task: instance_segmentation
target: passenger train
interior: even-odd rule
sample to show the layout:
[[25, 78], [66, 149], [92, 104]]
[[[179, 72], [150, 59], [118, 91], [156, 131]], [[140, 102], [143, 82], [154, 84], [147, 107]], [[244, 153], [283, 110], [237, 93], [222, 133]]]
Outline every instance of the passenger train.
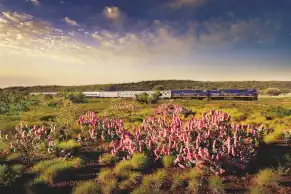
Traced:
[[[217, 100], [221, 99], [228, 100], [234, 99], [247, 100], [258, 100], [258, 91], [255, 89], [244, 89], [240, 90], [230, 89], [223, 89], [221, 90], [164, 90], [160, 91], [161, 95], [160, 98], [165, 99], [173, 99], [177, 98], [192, 99], [212, 99]], [[96, 91], [94, 92], [82, 92], [86, 97], [97, 98], [134, 98], [139, 94], [145, 93], [149, 94], [149, 95], [154, 93], [156, 91]], [[40, 93], [29, 93], [32, 95], [55, 95], [58, 93], [56, 92], [44, 92]]]

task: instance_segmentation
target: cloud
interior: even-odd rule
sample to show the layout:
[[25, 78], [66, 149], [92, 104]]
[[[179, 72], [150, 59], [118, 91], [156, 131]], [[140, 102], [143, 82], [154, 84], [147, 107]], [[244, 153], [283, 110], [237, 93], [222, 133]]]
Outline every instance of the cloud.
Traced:
[[33, 17], [33, 16], [25, 14], [20, 14], [16, 12], [12, 13], [13, 12], [2, 12], [3, 16], [8, 19], [14, 22], [20, 23], [21, 22], [32, 19]]
[[64, 19], [67, 24], [74, 26], [79, 26], [79, 25], [76, 21], [69, 18], [70, 17], [65, 17]]
[[31, 3], [36, 6], [39, 6], [40, 4], [39, 0], [30, 0]]
[[122, 15], [120, 9], [118, 7], [112, 6], [114, 7], [106, 7], [103, 12], [106, 18], [114, 20], [119, 19], [123, 16]]
[[[265, 27], [265, 22], [260, 20], [246, 21], [224, 22], [218, 19], [205, 22], [194, 22], [189, 24], [188, 29], [182, 32], [171, 22], [167, 22], [155, 21], [148, 25], [144, 25], [143, 29], [132, 24], [132, 30], [123, 32], [113, 31], [91, 27], [87, 27], [84, 29], [76, 29], [72, 30], [58, 29], [48, 22], [39, 20], [31, 16], [18, 13], [6, 13], [0, 21], [0, 52], [7, 51], [19, 52], [19, 53], [44, 56], [57, 59], [61, 61], [68, 61], [81, 64], [87, 63], [94, 64], [108, 64], [131, 65], [152, 64], [157, 61], [167, 61], [172, 64], [174, 60], [182, 59], [199, 51], [218, 50], [222, 48], [230, 48], [237, 44], [245, 44], [251, 41], [256, 44], [260, 41], [271, 38], [272, 32], [267, 25]], [[78, 26], [77, 22], [67, 18], [66, 22], [71, 25]]]
[[172, 8], [180, 8], [186, 6], [199, 6], [205, 3], [208, 0], [175, 0], [171, 2], [166, 5]]

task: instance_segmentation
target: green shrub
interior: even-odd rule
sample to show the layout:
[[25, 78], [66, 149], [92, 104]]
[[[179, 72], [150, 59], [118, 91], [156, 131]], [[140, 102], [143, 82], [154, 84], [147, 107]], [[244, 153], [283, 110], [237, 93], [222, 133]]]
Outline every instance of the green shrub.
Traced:
[[183, 177], [179, 174], [176, 174], [172, 176], [172, 181], [171, 190], [173, 191], [178, 190], [182, 190], [180, 189], [184, 188], [185, 184], [185, 181]]
[[74, 187], [73, 194], [101, 194], [101, 190], [99, 185], [96, 182], [92, 181], [85, 181], [87, 182], [83, 182], [79, 183], [75, 188]]
[[108, 154], [103, 154], [100, 158], [99, 160], [100, 164], [107, 165], [113, 164], [116, 163], [117, 159], [116, 157], [111, 154], [107, 153]]
[[14, 174], [18, 177], [19, 177], [24, 173], [25, 167], [25, 166], [20, 164], [16, 164], [12, 166], [12, 170]]
[[58, 148], [63, 149], [68, 149], [79, 148], [81, 146], [80, 143], [79, 143], [75, 141], [70, 139], [71, 140], [65, 141], [67, 142], [62, 142], [57, 145]]
[[101, 170], [97, 178], [97, 180], [101, 183], [105, 183], [111, 180], [116, 179], [116, 178], [112, 169], [106, 168], [105, 169], [101, 169]]
[[105, 185], [102, 186], [102, 189], [103, 193], [109, 194], [114, 193], [118, 193], [117, 190], [118, 192], [118, 188], [117, 179], [112, 179], [108, 181], [107, 181]]
[[69, 169], [75, 168], [81, 166], [82, 166], [82, 160], [79, 158], [73, 158], [75, 159], [67, 160], [60, 160], [62, 159], [56, 160], [51, 160], [51, 162], [41, 163], [39, 163], [32, 168], [32, 172], [39, 172], [40, 170], [40, 175], [39, 175], [38, 179], [45, 181], [47, 183], [51, 184], [54, 182], [54, 178], [56, 177], [59, 172]]
[[261, 188], [272, 186], [278, 186], [280, 178], [280, 174], [275, 171], [276, 170], [270, 169], [266, 169], [262, 170], [255, 176], [254, 181], [255, 186], [257, 186]]
[[195, 180], [201, 177], [202, 176], [202, 172], [200, 171], [196, 168], [192, 168], [190, 169], [184, 173], [185, 178], [189, 180], [191, 180], [195, 179]]
[[14, 176], [8, 166], [4, 164], [5, 165], [0, 165], [0, 185], [5, 185], [5, 186], [9, 185], [13, 182], [14, 182], [16, 177]]
[[290, 116], [291, 114], [291, 109], [287, 109], [280, 106], [272, 106], [268, 108], [263, 114], [266, 118], [274, 119], [275, 118], [282, 118], [288, 116]]
[[274, 131], [269, 134], [265, 135], [264, 138], [264, 142], [268, 144], [272, 143], [279, 139], [280, 137], [283, 133], [283, 132], [282, 128], [279, 124]]
[[167, 176], [167, 175], [164, 169], [163, 170], [159, 170], [154, 173], [149, 175], [145, 175], [142, 180], [142, 187], [148, 188], [148, 190], [152, 191], [159, 194], [160, 190], [165, 183]]
[[41, 161], [33, 165], [31, 169], [31, 172], [36, 173], [41, 172], [48, 168], [50, 166], [61, 161], [59, 158], [55, 158], [57, 159], [47, 160]]
[[127, 160], [123, 161], [122, 161], [118, 163], [117, 163], [114, 169], [114, 172], [116, 176], [121, 177], [127, 177], [129, 175], [130, 171], [132, 168], [131, 162]]
[[59, 172], [70, 168], [74, 168], [72, 167], [74, 166], [68, 163], [64, 162], [65, 163], [58, 163], [54, 164], [49, 167], [43, 172], [40, 174], [40, 178], [44, 180], [47, 183], [52, 184], [54, 181], [54, 179]]
[[173, 166], [175, 160], [175, 156], [169, 155], [165, 155], [167, 156], [163, 156], [162, 161], [164, 167], [167, 168]]
[[254, 187], [250, 187], [250, 194], [265, 194], [261, 191], [260, 187], [256, 186]]
[[216, 193], [222, 193], [224, 192], [223, 185], [224, 187], [222, 179], [218, 176], [210, 176], [208, 180], [208, 185], [209, 189]]
[[135, 153], [137, 154], [134, 154], [130, 161], [131, 164], [134, 169], [138, 169], [139, 170], [148, 168], [150, 163], [149, 164], [149, 159], [145, 154], [139, 153]]
[[147, 194], [151, 193], [151, 192], [150, 188], [146, 187], [142, 185], [140, 186], [131, 192], [131, 194]]

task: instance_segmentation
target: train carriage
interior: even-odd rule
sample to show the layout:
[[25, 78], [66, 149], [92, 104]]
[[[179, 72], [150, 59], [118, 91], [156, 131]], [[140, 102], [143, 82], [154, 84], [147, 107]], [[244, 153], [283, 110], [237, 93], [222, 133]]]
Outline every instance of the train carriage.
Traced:
[[[165, 99], [173, 99], [178, 98], [191, 99], [203, 99], [208, 98], [206, 99], [223, 100], [221, 99], [227, 100], [231, 100], [235, 99], [240, 100], [258, 100], [258, 91], [255, 89], [245, 89], [241, 90], [233, 89], [224, 89], [220, 90], [166, 90], [160, 91], [161, 95], [160, 98]], [[96, 92], [83, 92], [83, 93], [86, 97], [103, 98], [134, 98], [139, 94], [146, 93], [150, 95], [155, 93], [155, 91], [98, 91]], [[29, 93], [32, 95], [55, 95], [58, 93], [56, 92], [42, 92], [38, 93]]]

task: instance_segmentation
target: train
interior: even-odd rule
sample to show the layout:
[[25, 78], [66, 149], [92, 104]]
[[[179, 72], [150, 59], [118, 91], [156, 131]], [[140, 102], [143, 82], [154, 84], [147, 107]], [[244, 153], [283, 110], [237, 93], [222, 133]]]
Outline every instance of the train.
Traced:
[[[160, 91], [161, 94], [159, 98], [164, 99], [197, 99], [204, 100], [202, 99], [225, 100], [258, 100], [258, 91], [255, 89], [222, 89], [220, 90], [164, 90]], [[138, 95], [144, 93], [151, 95], [156, 91], [95, 91], [93, 92], [82, 92], [86, 97], [91, 98], [134, 98]], [[59, 92], [36, 92], [34, 93], [29, 93], [32, 95], [57, 95]]]

